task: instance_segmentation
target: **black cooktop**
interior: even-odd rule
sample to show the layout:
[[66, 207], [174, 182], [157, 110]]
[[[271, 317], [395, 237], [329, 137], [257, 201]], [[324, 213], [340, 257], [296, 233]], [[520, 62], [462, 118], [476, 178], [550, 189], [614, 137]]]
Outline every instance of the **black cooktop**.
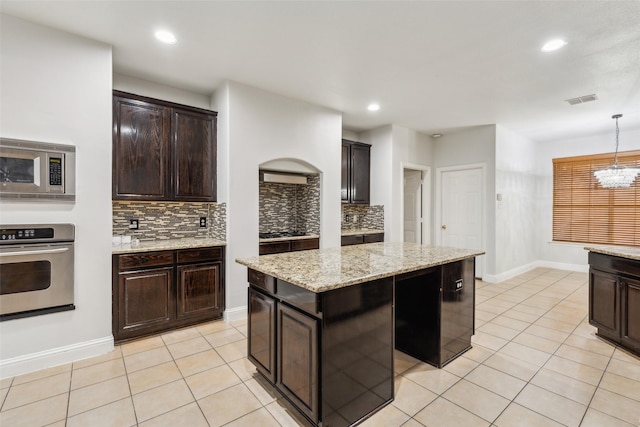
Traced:
[[287, 231], [283, 232], [275, 232], [263, 233], [259, 233], [259, 238], [262, 239], [276, 238], [287, 237], [295, 237], [306, 236], [306, 232], [292, 231]]

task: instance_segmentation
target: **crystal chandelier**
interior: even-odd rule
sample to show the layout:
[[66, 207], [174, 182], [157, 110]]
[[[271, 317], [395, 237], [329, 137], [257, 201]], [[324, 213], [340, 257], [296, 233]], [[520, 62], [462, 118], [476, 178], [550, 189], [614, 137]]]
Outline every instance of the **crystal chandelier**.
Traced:
[[640, 173], [640, 168], [629, 168], [618, 165], [617, 157], [619, 141], [619, 135], [618, 118], [622, 117], [622, 114], [617, 114], [612, 116], [616, 121], [616, 145], [614, 159], [614, 164], [605, 169], [595, 171], [594, 175], [603, 188], [624, 188], [629, 187]]

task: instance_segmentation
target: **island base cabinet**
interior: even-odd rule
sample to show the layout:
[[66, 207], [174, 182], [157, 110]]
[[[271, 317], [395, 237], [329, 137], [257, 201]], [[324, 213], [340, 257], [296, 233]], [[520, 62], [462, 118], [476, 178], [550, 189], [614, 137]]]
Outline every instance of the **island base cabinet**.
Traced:
[[276, 342], [276, 303], [275, 299], [249, 288], [248, 305], [248, 358], [256, 367], [259, 372], [268, 379], [271, 383], [275, 383], [276, 362], [275, 358]]
[[590, 324], [597, 327], [600, 333], [606, 336], [615, 337], [619, 336], [620, 301], [618, 277], [615, 275], [591, 269], [590, 273], [589, 294], [590, 294], [589, 315], [589, 320]]
[[622, 314], [621, 331], [621, 343], [626, 347], [634, 350], [638, 355], [640, 352], [640, 280], [635, 280], [626, 278], [622, 280], [622, 291], [621, 298], [622, 304], [621, 316]]

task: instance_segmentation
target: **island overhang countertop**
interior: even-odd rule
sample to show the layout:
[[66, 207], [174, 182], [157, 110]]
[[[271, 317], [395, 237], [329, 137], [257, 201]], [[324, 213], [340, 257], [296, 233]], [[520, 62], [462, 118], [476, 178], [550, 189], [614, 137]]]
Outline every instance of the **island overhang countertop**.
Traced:
[[255, 270], [317, 293], [436, 266], [485, 254], [480, 250], [465, 249], [422, 245], [414, 243], [383, 242], [349, 246], [266, 255], [256, 257], [236, 259], [236, 262]]

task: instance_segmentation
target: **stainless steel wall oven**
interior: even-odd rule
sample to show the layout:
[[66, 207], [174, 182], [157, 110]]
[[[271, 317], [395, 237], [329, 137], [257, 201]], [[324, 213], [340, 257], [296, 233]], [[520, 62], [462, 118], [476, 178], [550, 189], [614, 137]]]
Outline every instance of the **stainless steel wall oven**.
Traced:
[[37, 225], [0, 225], [0, 320], [6, 320], [74, 309], [74, 243], [75, 227], [71, 224], [59, 224]]

